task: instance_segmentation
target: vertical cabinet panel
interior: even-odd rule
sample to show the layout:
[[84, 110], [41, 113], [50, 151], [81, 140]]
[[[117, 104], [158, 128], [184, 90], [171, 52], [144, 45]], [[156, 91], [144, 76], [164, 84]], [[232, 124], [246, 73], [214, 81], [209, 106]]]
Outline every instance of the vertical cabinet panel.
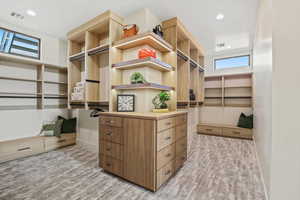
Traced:
[[155, 166], [156, 136], [155, 131], [156, 129], [154, 120], [147, 120], [126, 118], [123, 120], [124, 124], [124, 177], [129, 180], [150, 189], [155, 190]]

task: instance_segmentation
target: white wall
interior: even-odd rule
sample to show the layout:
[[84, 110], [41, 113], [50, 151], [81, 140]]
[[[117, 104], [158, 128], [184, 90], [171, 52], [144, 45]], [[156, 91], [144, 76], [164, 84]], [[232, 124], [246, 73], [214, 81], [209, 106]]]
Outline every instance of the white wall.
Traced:
[[[67, 117], [69, 113], [67, 109], [52, 109], [50, 110], [0, 110], [0, 118], [1, 124], [0, 141], [15, 139], [25, 137], [35, 136], [39, 134], [43, 123], [55, 120], [58, 114]], [[41, 60], [49, 64], [60, 65], [66, 66], [66, 58], [67, 50], [66, 41], [61, 40], [57, 38], [41, 33], [38, 33], [25, 28], [12, 25], [7, 23], [3, 21], [0, 21], [0, 26], [5, 28], [40, 38], [42, 43], [41, 48]], [[13, 90], [15, 88], [13, 86], [9, 89]], [[24, 74], [25, 77], [30, 74]], [[11, 82], [12, 84], [16, 84], [16, 82]], [[4, 68], [2, 68], [2, 72], [4, 72]], [[0, 72], [1, 75], [1, 69]]]
[[254, 121], [255, 125], [254, 129], [254, 133], [256, 148], [261, 166], [265, 184], [268, 192], [270, 187], [270, 165], [271, 159], [272, 125], [272, 69], [272, 28], [271, 21], [272, 23], [271, 14], [271, 0], [263, 0], [260, 5], [257, 20], [257, 27], [254, 46], [253, 55], [254, 88]]
[[281, 200], [285, 199], [292, 200], [300, 200], [300, 139], [299, 118], [300, 108], [299, 104], [300, 100], [300, 94], [299, 89], [300, 81], [299, 76], [300, 72], [299, 61], [300, 28], [299, 23], [299, 19], [300, 1], [294, 1], [288, 2], [280, 0], [273, 0], [272, 10], [273, 22], [273, 68], [272, 107], [273, 111], [272, 116], [273, 120], [272, 127], [273, 131], [272, 136], [272, 147], [270, 199], [273, 200]]

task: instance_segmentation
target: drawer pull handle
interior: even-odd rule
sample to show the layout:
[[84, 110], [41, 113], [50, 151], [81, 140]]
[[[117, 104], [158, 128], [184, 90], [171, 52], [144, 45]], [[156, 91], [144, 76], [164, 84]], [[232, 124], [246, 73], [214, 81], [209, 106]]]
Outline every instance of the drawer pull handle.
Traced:
[[168, 170], [165, 174], [165, 175], [169, 175], [171, 172], [171, 170]]
[[110, 151], [111, 149], [110, 148], [106, 148], [106, 151]]
[[112, 132], [110, 132], [106, 133], [107, 136], [111, 136], [112, 134]]
[[171, 136], [167, 137], [166, 136], [165, 140], [170, 140], [171, 138]]
[[104, 122], [109, 123], [111, 124], [115, 122], [112, 120], [107, 120]]
[[206, 131], [212, 131], [212, 129], [206, 129]]
[[233, 131], [234, 134], [239, 134], [241, 133], [237, 131]]
[[112, 165], [109, 163], [107, 163], [106, 166], [109, 167]]
[[59, 140], [58, 143], [61, 143], [66, 142], [66, 139], [61, 139], [63, 140]]
[[22, 151], [32, 149], [29, 147], [24, 147], [26, 148], [22, 148], [18, 149], [18, 151]]
[[168, 157], [169, 157], [173, 154], [169, 153], [165, 156]]

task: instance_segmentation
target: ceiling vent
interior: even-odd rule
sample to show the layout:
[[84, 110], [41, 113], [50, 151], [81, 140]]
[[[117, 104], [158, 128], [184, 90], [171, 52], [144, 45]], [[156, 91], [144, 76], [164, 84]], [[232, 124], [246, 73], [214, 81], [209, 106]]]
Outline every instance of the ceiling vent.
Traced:
[[16, 18], [19, 19], [24, 19], [24, 16], [20, 14], [15, 12], [11, 12], [10, 16], [11, 14], [11, 16]]

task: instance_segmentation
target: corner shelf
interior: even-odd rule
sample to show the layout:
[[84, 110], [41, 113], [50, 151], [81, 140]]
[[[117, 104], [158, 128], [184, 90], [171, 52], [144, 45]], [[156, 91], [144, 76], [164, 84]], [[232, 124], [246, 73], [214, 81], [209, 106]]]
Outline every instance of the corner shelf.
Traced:
[[134, 84], [120, 85], [116, 85], [112, 86], [112, 89], [123, 90], [129, 90], [146, 89], [151, 89], [163, 91], [169, 91], [175, 89], [172, 87], [166, 86], [154, 83], [146, 83], [142, 84]]
[[173, 48], [173, 47], [162, 38], [155, 34], [151, 32], [146, 32], [148, 33], [141, 34], [120, 40], [113, 43], [113, 47], [123, 50], [128, 49], [135, 47], [144, 45], [146, 44], [162, 52], [171, 52]]
[[172, 66], [157, 59], [150, 57], [142, 59], [136, 59], [128, 61], [120, 62], [112, 65], [113, 68], [123, 70], [132, 69], [142, 67], [149, 67], [160, 71], [165, 72], [173, 71], [174, 69]]

